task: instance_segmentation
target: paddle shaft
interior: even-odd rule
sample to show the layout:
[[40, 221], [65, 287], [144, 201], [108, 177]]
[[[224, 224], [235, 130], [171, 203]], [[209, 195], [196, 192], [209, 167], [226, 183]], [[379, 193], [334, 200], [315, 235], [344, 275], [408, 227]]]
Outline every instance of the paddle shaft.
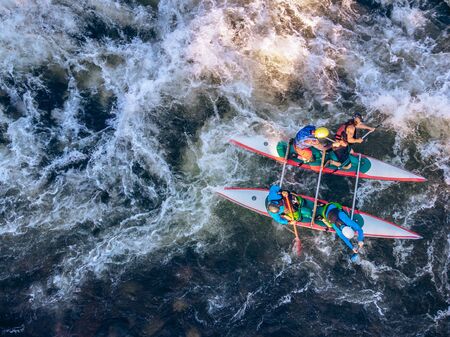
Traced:
[[358, 183], [359, 179], [360, 170], [361, 154], [358, 154], [358, 162], [356, 179], [354, 193], [352, 205], [351, 218], [353, 220], [355, 206], [356, 200]]
[[377, 129], [381, 124], [378, 125], [374, 128], [375, 129], [370, 131], [362, 137], [363, 140], [369, 135]]
[[313, 212], [311, 220], [310, 227], [312, 227], [313, 226], [317, 208], [318, 196], [320, 185], [322, 173], [326, 155], [326, 151], [322, 151], [322, 157], [320, 169], [319, 174], [318, 181], [316, 189], [314, 205]]
[[[285, 174], [285, 171], [291, 146], [292, 140], [291, 138], [287, 143], [286, 152], [283, 165], [282, 174], [280, 180], [280, 189], [281, 189]], [[298, 255], [300, 255], [300, 241], [298, 232], [297, 227], [297, 226], [294, 222], [293, 226], [295, 237], [296, 242], [298, 250], [297, 251]], [[294, 212], [293, 214], [292, 206], [289, 199], [289, 194], [286, 198], [285, 196], [285, 202], [289, 212], [291, 216], [294, 221]]]
[[[289, 195], [285, 197], [285, 203], [287, 207], [291, 217], [293, 221], [295, 221], [294, 216], [294, 214], [291, 203], [289, 199]], [[298, 243], [300, 242], [299, 236], [297, 228], [297, 226], [294, 222], [293, 227], [295, 236]]]
[[361, 139], [365, 140], [364, 139], [374, 131], [376, 130], [372, 130], [370, 131], [361, 138]]
[[285, 171], [287, 163], [290, 150], [290, 146], [291, 146], [292, 139], [290, 139], [287, 143], [286, 151], [285, 155], [284, 160], [282, 171], [282, 172], [279, 185], [280, 185], [280, 189], [281, 189], [285, 174]]

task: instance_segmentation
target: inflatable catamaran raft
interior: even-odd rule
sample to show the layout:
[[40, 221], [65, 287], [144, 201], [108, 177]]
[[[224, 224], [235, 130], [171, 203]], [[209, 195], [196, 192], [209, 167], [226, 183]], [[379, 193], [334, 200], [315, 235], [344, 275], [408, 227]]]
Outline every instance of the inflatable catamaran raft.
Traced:
[[[419, 239], [422, 237], [416, 233], [387, 221], [354, 209], [354, 215], [353, 220], [359, 224], [363, 230], [365, 237], [397, 239]], [[224, 187], [216, 190], [216, 193], [232, 202], [258, 213], [269, 217], [265, 205], [265, 200], [269, 192], [267, 189], [253, 188]], [[321, 220], [317, 219], [313, 222], [308, 218], [303, 218], [296, 226], [308, 228], [315, 230], [325, 231], [327, 227]], [[302, 195], [304, 202], [303, 207], [307, 207], [313, 210], [314, 204], [314, 198]], [[323, 205], [317, 207], [317, 214], [321, 214]], [[347, 207], [342, 207], [347, 213], [351, 210]], [[320, 200], [321, 204], [326, 204], [326, 201]], [[329, 232], [335, 232], [331, 228]]]
[[[358, 173], [358, 165], [359, 167], [359, 178], [394, 181], [413, 182], [425, 182], [425, 178], [410, 172], [362, 154], [359, 165], [358, 154], [353, 154], [349, 156], [353, 165], [348, 169], [339, 169], [334, 166], [324, 167], [322, 172], [343, 176], [356, 177]], [[287, 144], [283, 139], [275, 137], [271, 138], [260, 136], [244, 137], [246, 136], [240, 136], [229, 140], [232, 144], [258, 154], [278, 161], [284, 163]], [[292, 156], [295, 152], [291, 144], [290, 153], [287, 164], [309, 170], [319, 172], [321, 165], [321, 152], [312, 147], [311, 149], [316, 159], [314, 162], [304, 163], [299, 159]], [[329, 153], [330, 158], [336, 160], [333, 153]]]
[[[359, 178], [382, 180], [420, 182], [427, 180], [423, 177], [361, 154], [350, 154], [351, 167], [347, 169], [333, 166], [324, 168], [324, 164], [327, 159], [336, 160], [333, 152], [325, 153], [319, 151], [312, 147], [310, 148], [313, 152], [316, 161], [305, 163], [295, 156], [295, 151], [290, 142], [283, 141], [280, 137], [267, 138], [260, 136], [252, 137], [237, 137], [230, 140], [232, 144], [283, 163], [283, 168], [279, 185], [282, 186], [285, 170], [287, 164], [319, 172], [315, 196], [314, 198], [302, 195], [302, 208], [311, 209], [310, 218], [302, 218], [293, 225], [299, 254], [300, 243], [297, 231], [297, 226], [323, 231], [327, 230], [333, 232], [322, 220], [324, 215], [323, 208], [328, 203], [318, 198], [322, 173], [327, 173], [356, 178], [352, 207], [343, 207], [343, 211], [349, 214], [351, 218], [361, 227], [366, 237], [400, 239], [421, 239], [418, 234], [387, 221], [357, 210], [355, 208]], [[265, 204], [269, 189], [226, 187], [215, 191], [221, 196], [235, 203], [260, 214], [268, 216]], [[324, 138], [329, 133], [326, 128]]]

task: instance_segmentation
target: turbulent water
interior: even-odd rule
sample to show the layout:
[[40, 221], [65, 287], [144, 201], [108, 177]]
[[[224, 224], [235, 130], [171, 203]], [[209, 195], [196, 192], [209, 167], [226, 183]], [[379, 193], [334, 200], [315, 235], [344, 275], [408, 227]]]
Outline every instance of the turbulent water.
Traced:
[[[0, 336], [448, 336], [450, 332], [450, 287], [449, 283], [450, 239], [450, 7], [449, 1], [255, 0], [214, 1], [200, 0], [0, 0]], [[300, 230], [304, 253], [298, 258], [291, 255], [292, 235], [267, 219], [215, 196], [214, 189], [221, 186], [266, 187], [280, 178], [281, 165], [236, 148], [227, 142], [232, 135], [280, 134], [293, 136], [300, 125], [312, 123], [333, 129], [356, 111], [364, 113], [368, 125], [382, 125], [357, 150], [427, 177], [425, 184], [360, 181], [357, 208], [387, 219], [423, 235], [422, 241], [367, 239], [363, 261], [351, 265], [346, 249], [330, 234]], [[324, 175], [320, 197], [351, 205], [354, 179]], [[286, 187], [314, 196], [317, 174], [290, 169], [286, 175]]]

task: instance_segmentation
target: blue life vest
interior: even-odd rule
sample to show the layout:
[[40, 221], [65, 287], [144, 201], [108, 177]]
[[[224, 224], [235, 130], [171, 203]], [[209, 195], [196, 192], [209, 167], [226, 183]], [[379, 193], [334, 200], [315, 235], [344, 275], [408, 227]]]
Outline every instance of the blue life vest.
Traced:
[[312, 134], [316, 129], [316, 127], [312, 125], [307, 125], [299, 130], [296, 135], [295, 140], [295, 145], [300, 148], [306, 148], [311, 146], [312, 145], [308, 144], [304, 142], [308, 140], [312, 140], [316, 139]]
[[281, 188], [277, 185], [272, 185], [269, 190], [269, 194], [267, 198], [268, 202], [277, 201], [281, 201], [282, 199], [281, 193]]
[[266, 203], [265, 201], [266, 208], [267, 208], [269, 203], [272, 203], [279, 206], [280, 208], [278, 213], [273, 213], [271, 212], [267, 209], [268, 213], [273, 219], [279, 223], [284, 225], [288, 224], [288, 220], [285, 219], [280, 216], [284, 213], [284, 205], [281, 194], [281, 190], [279, 186], [275, 185], [272, 185], [269, 191], [269, 195], [266, 198]]

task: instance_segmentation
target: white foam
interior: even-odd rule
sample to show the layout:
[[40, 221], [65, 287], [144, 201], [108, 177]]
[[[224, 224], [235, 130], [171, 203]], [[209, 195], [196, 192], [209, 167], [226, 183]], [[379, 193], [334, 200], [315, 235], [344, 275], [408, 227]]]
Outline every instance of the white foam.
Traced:
[[401, 25], [406, 31], [408, 35], [412, 35], [416, 30], [422, 28], [425, 24], [427, 20], [424, 15], [424, 13], [417, 8], [413, 8], [394, 6], [391, 15], [392, 21]]
[[[384, 127], [392, 126], [397, 131], [397, 144], [402, 150], [418, 124], [425, 122], [427, 136], [416, 144], [426, 159], [444, 170], [448, 181], [448, 159], [449, 88], [448, 55], [433, 54], [426, 42], [414, 39], [428, 20], [414, 8], [396, 6], [393, 13], [393, 21], [382, 17], [375, 28], [358, 24], [349, 2], [332, 7], [333, 15], [342, 16], [346, 27], [323, 15], [322, 1], [254, 1], [248, 4], [200, 4], [182, 1], [159, 1], [156, 23], [150, 8], [105, 0], [91, 0], [84, 2], [98, 17], [115, 27], [132, 26], [138, 30], [154, 28], [157, 36], [153, 41], [105, 39], [101, 41], [80, 36], [85, 28], [82, 5], [72, 2], [30, 1], [8, 0], [0, 5], [3, 20], [0, 38], [0, 77], [26, 82], [30, 88], [5, 82], [0, 88], [12, 97], [21, 117], [14, 118], [1, 110], [0, 120], [8, 124], [7, 137], [12, 144], [0, 147], [1, 160], [0, 181], [7, 189], [20, 191], [7, 202], [25, 201], [11, 211], [2, 231], [19, 235], [31, 227], [46, 233], [76, 231], [81, 224], [91, 224], [101, 232], [67, 248], [46, 285], [33, 285], [30, 289], [31, 301], [37, 306], [69, 298], [78, 291], [88, 277], [116, 277], [138, 257], [152, 258], [152, 253], [161, 248], [182, 245], [195, 237], [198, 254], [208, 250], [210, 236], [218, 236], [226, 244], [229, 229], [213, 214], [218, 201], [212, 192], [217, 185], [266, 185], [268, 175], [277, 176], [280, 167], [230, 146], [226, 141], [232, 135], [257, 133], [261, 131], [294, 133], [300, 124], [313, 123], [325, 124], [342, 121], [346, 112], [338, 111], [340, 76], [348, 76], [347, 90], [356, 92], [358, 103], [373, 116], [381, 112], [387, 116]], [[214, 112], [193, 135], [177, 134], [174, 141], [188, 138], [188, 147], [179, 164], [183, 171], [174, 173], [163, 144], [159, 141], [164, 131], [165, 113], [179, 113], [176, 118], [188, 120], [200, 96], [208, 97]], [[62, 68], [69, 85], [64, 104], [51, 112], [56, 125], [45, 134], [38, 132], [35, 121], [40, 115], [33, 97], [33, 89], [45, 85], [31, 70], [50, 63]], [[81, 122], [82, 102], [80, 91], [86, 88], [104, 98], [115, 97], [117, 102], [110, 112], [107, 131], [94, 132]], [[391, 183], [364, 183], [360, 190], [360, 205], [364, 206], [375, 193], [387, 193]], [[315, 238], [317, 253], [333, 263], [332, 238], [324, 234]], [[375, 284], [390, 268], [362, 261], [363, 271]], [[383, 315], [383, 297], [377, 291], [359, 292], [362, 303], [372, 303]], [[254, 292], [249, 292], [247, 298], [235, 314], [235, 320], [242, 318], [253, 303]], [[288, 93], [295, 85], [306, 94], [299, 100], [304, 106], [291, 102]], [[285, 251], [280, 257], [281, 272], [298, 263]], [[53, 158], [46, 152], [50, 134], [62, 148]], [[422, 198], [409, 198], [407, 207], [394, 217], [401, 220]], [[324, 262], [309, 256], [301, 264], [317, 271]], [[373, 46], [361, 43], [357, 35], [363, 32], [370, 36]], [[306, 189], [314, 179], [307, 177], [294, 186]], [[324, 289], [335, 289], [328, 277], [319, 284]], [[228, 110], [219, 112], [218, 98], [228, 102]], [[176, 103], [185, 107], [188, 115], [170, 109]], [[137, 165], [152, 177], [147, 179], [136, 173]], [[212, 297], [212, 310], [220, 309], [221, 301]], [[45, 287], [57, 288], [56, 294], [48, 296]], [[141, 197], [156, 207], [138, 205]], [[397, 256], [397, 265], [404, 263], [407, 255]], [[325, 108], [319, 114], [314, 106], [317, 102]], [[108, 56], [117, 59], [117, 63], [107, 61]], [[402, 71], [392, 71], [397, 65]]]

